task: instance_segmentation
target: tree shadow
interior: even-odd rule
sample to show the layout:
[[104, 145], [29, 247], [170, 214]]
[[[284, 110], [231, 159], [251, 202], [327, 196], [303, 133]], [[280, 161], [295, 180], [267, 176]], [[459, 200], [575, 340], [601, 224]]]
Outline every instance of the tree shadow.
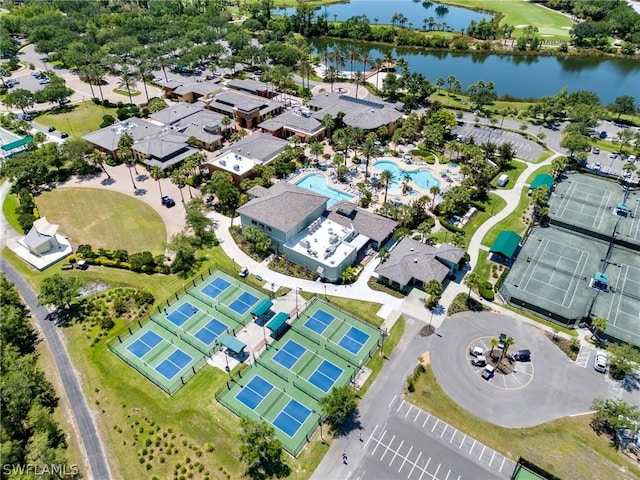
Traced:
[[110, 177], [109, 177], [102, 180], [101, 181], [101, 185], [106, 186], [108, 186], [113, 184], [117, 181], [114, 178]]
[[145, 174], [140, 174], [135, 177], [136, 182], [137, 181], [138, 181], [142, 182], [145, 181], [149, 179], [149, 176]]
[[147, 189], [141, 188], [136, 188], [135, 192], [134, 190], [134, 195], [137, 196], [142, 196], [146, 194], [148, 192]]
[[362, 425], [360, 421], [360, 417], [359, 408], [356, 408], [350, 417], [343, 423], [339, 431], [334, 431], [330, 426], [330, 432], [335, 438], [346, 437], [352, 432], [356, 430], [361, 430], [363, 429]]

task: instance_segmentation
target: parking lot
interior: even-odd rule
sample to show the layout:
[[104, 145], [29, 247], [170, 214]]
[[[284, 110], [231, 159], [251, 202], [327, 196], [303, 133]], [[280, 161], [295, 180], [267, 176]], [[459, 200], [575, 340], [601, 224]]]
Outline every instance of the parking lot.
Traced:
[[503, 130], [486, 126], [477, 126], [466, 124], [455, 128], [452, 133], [458, 134], [463, 140], [472, 136], [476, 144], [480, 145], [489, 141], [499, 146], [509, 141], [514, 147], [516, 151], [516, 157], [528, 161], [537, 161], [543, 151], [542, 147], [536, 143], [527, 139], [518, 133]]
[[[603, 150], [591, 149], [587, 157], [587, 168], [596, 174], [600, 173], [610, 176], [615, 176], [622, 177], [625, 173], [623, 168], [626, 163], [628, 163], [626, 158], [624, 158], [616, 152], [612, 152]], [[633, 182], [637, 182], [639, 177], [637, 171], [627, 176], [628, 181]]]
[[393, 421], [375, 427], [364, 447], [368, 454], [365, 458], [360, 469], [355, 472], [354, 478], [397, 478], [443, 480], [480, 478], [485, 479], [509, 478], [515, 466], [514, 462], [442, 421], [396, 396], [388, 407], [392, 412]]

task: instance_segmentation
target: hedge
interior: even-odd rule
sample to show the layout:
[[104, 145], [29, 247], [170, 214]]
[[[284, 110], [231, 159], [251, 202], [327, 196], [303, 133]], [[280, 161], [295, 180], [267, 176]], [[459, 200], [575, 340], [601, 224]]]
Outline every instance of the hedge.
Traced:
[[486, 281], [481, 284], [479, 288], [479, 293], [485, 300], [492, 301], [494, 300], [494, 295], [493, 286], [490, 282]]
[[464, 229], [455, 226], [451, 224], [442, 217], [438, 217], [438, 219], [440, 223], [443, 227], [449, 231], [456, 233], [464, 233]]
[[495, 291], [499, 290], [510, 269], [508, 268], [510, 267], [505, 267], [503, 271], [500, 276], [496, 282], [494, 287]]

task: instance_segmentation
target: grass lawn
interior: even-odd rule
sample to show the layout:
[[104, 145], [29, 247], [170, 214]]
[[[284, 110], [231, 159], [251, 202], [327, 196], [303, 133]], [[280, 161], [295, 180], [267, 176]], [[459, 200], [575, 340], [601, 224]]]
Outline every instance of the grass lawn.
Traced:
[[506, 190], [513, 189], [517, 180], [523, 171], [527, 168], [527, 164], [521, 161], [517, 160], [513, 160], [509, 166], [504, 171], [500, 173], [496, 179], [496, 182], [492, 185], [497, 186], [497, 179], [503, 173], [509, 175], [509, 180], [505, 187], [499, 187]]
[[147, 250], [155, 254], [160, 254], [164, 252], [163, 244], [167, 238], [164, 223], [159, 215], [152, 207], [141, 201], [120, 193], [97, 189], [73, 188], [57, 188], [50, 192], [46, 192], [35, 199], [41, 216], [47, 216], [49, 221], [60, 225], [60, 230], [70, 237], [73, 242], [79, 244], [91, 244], [94, 249], [102, 248], [109, 249], [123, 249], [133, 253]]
[[531, 183], [535, 178], [538, 174], [548, 173], [550, 174], [552, 169], [552, 165], [545, 165], [537, 169], [527, 178], [526, 183], [531, 184]]
[[[570, 40], [569, 30], [573, 25], [571, 19], [555, 11], [545, 8], [526, 0], [443, 0], [443, 3], [490, 11], [497, 11], [504, 15], [501, 25], [508, 24], [512, 26], [526, 25], [530, 25], [538, 27], [540, 36], [544, 39], [563, 40]], [[522, 29], [515, 28], [514, 37], [517, 38], [522, 33]]]
[[[532, 428], [512, 429], [498, 427], [467, 412], [450, 399], [437, 383], [430, 367], [427, 366], [425, 374], [419, 376], [415, 384], [415, 392], [408, 395], [408, 400], [466, 433], [514, 460], [521, 456], [537, 464], [560, 478], [578, 480], [588, 480], [598, 478], [639, 478], [640, 470], [612, 447], [608, 438], [597, 436], [590, 427], [591, 416], [587, 415], [556, 420]], [[519, 408], [514, 405], [503, 405], [504, 408]]]
[[467, 247], [476, 230], [494, 214], [496, 214], [506, 207], [506, 201], [497, 195], [490, 193], [489, 196], [489, 201], [484, 203], [485, 211], [479, 211], [474, 215], [469, 223], [465, 227], [465, 245]]
[[91, 101], [86, 101], [79, 104], [69, 105], [62, 109], [53, 110], [37, 117], [37, 122], [43, 125], [55, 127], [57, 130], [67, 132], [70, 136], [80, 137], [94, 131], [107, 126], [104, 122], [104, 116], [109, 115], [116, 119], [116, 109], [103, 107], [95, 104]]
[[2, 206], [2, 210], [5, 217], [10, 225], [19, 233], [24, 234], [18, 220], [16, 209], [19, 205], [18, 197], [14, 194], [8, 194]]
[[521, 235], [526, 231], [527, 225], [522, 219], [525, 211], [530, 202], [530, 198], [527, 194], [527, 190], [523, 190], [520, 201], [514, 211], [508, 216], [490, 229], [485, 236], [482, 242], [483, 245], [490, 247], [496, 239], [499, 234], [502, 230], [511, 230]]

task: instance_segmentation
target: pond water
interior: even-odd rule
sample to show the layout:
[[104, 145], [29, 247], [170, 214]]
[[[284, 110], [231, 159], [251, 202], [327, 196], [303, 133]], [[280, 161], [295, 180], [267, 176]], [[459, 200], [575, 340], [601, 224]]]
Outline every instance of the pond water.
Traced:
[[[440, 182], [433, 177], [433, 172], [429, 169], [424, 168], [422, 169], [410, 171], [404, 170], [398, 167], [395, 162], [387, 161], [379, 161], [374, 164], [374, 167], [380, 172], [387, 170], [391, 171], [394, 175], [394, 179], [389, 185], [389, 193], [394, 194], [399, 194], [402, 190], [402, 183], [405, 176], [408, 175], [413, 183], [419, 187], [428, 191], [431, 187], [436, 186], [440, 187]], [[412, 191], [411, 194], [415, 195], [418, 192]]]
[[[366, 14], [372, 24], [392, 24], [392, 16], [399, 13], [408, 19], [404, 26], [411, 28], [410, 23], [413, 28], [429, 30], [444, 30], [446, 26], [456, 31], [465, 30], [472, 20], [478, 22], [482, 19], [490, 20], [492, 15], [449, 5], [444, 5], [433, 2], [425, 2], [409, 0], [353, 0], [348, 3], [334, 4], [318, 7], [316, 14], [326, 16], [329, 21], [343, 21], [355, 16]], [[276, 9], [273, 13], [291, 15], [295, 14], [296, 8], [288, 8], [284, 9]]]
[[[570, 57], [512, 55], [491, 55], [474, 53], [428, 52], [411, 49], [388, 48], [347, 41], [328, 41], [315, 39], [310, 42], [320, 57], [324, 59], [322, 52], [338, 47], [350, 46], [359, 49], [363, 54], [368, 52], [370, 59], [381, 58], [387, 53], [391, 53], [394, 58], [405, 58], [411, 71], [421, 73], [434, 84], [438, 77], [446, 78], [452, 75], [461, 82], [464, 90], [471, 84], [481, 80], [494, 82], [498, 96], [507, 95], [519, 98], [537, 98], [558, 93], [563, 87], [568, 87], [570, 91], [589, 90], [597, 94], [603, 104], [610, 104], [617, 96], [628, 94], [640, 99], [640, 61], [625, 59], [605, 59]], [[354, 64], [354, 70], [364, 70], [363, 64]], [[369, 81], [375, 85], [377, 76], [372, 76]], [[383, 87], [380, 79], [378, 87]]]
[[295, 183], [298, 186], [323, 195], [329, 198], [327, 205], [329, 207], [340, 201], [354, 201], [354, 196], [331, 187], [327, 183], [327, 177], [321, 174], [310, 174]]

